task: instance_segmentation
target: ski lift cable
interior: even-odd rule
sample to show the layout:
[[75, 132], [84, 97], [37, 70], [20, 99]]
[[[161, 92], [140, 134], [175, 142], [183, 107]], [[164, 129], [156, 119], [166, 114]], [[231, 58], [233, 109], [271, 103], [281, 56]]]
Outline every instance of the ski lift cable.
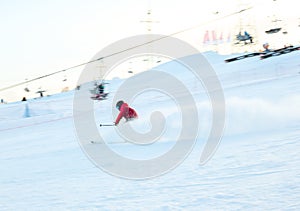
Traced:
[[18, 83], [2, 88], [0, 88], [0, 92], [6, 90], [22, 85], [44, 78], [63, 72], [82, 66], [98, 61], [120, 54], [133, 49], [159, 41], [163, 39], [189, 31], [204, 25], [221, 20], [244, 12], [253, 8], [254, 7], [250, 7], [231, 13], [202, 23], [182, 30], [161, 37], [156, 39], [151, 40], [147, 42], [142, 43], [116, 52], [96, 59], [76, 65], [70, 67], [65, 69], [48, 74]]
[[82, 66], [102, 59], [104, 58], [103, 57], [87, 62], [77, 65], [71, 67], [58, 71], [48, 74], [35, 78], [18, 83], [4, 88], [1, 88], [0, 91], [3, 91], [9, 89], [25, 84], [38, 80], [43, 79], [41, 78], [45, 78], [56, 74], [67, 71], [71, 69], [75, 69], [74, 68]]

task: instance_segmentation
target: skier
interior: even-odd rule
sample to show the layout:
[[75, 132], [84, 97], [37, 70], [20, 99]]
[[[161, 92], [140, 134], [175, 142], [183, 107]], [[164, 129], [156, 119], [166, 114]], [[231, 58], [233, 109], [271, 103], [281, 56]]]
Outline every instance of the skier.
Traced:
[[97, 87], [97, 91], [100, 96], [104, 93], [104, 87], [103, 83], [100, 83]]
[[138, 116], [136, 112], [133, 108], [129, 107], [128, 104], [121, 100], [117, 102], [116, 107], [120, 112], [115, 121], [115, 125], [117, 126], [122, 118], [124, 117], [126, 120], [127, 121], [128, 121], [138, 118]]
[[95, 84], [95, 92], [94, 96], [91, 97], [92, 99], [97, 100], [105, 100], [108, 94], [109, 93], [104, 93], [104, 91], [105, 87], [103, 83], [98, 84], [100, 85]]

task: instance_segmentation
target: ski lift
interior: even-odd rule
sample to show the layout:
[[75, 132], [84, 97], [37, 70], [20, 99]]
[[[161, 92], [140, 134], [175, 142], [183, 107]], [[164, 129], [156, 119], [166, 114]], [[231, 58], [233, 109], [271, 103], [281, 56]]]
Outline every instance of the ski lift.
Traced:
[[[283, 20], [278, 19], [276, 15], [275, 16], [276, 12], [274, 10], [273, 13], [273, 18], [271, 20], [271, 27], [270, 29], [265, 31], [266, 34], [275, 34], [281, 31], [282, 29], [282, 27], [278, 23], [282, 21]], [[284, 35], [286, 31], [287, 34], [286, 29], [283, 33]], [[276, 2], [276, 0], [273, 0], [273, 2]]]
[[271, 22], [276, 23], [272, 25], [274, 26], [270, 29], [265, 31], [266, 34], [273, 34], [277, 33], [282, 30], [282, 27], [278, 26], [278, 24], [276, 24], [277, 22], [281, 22], [281, 20], [275, 19]]
[[26, 92], [30, 92], [30, 89], [28, 87], [28, 80], [29, 79], [25, 78], [26, 83], [24, 84], [26, 84], [24, 90]]
[[[253, 43], [253, 37], [246, 31], [245, 30], [243, 36], [240, 31], [238, 35], [236, 35], [236, 39], [238, 40], [238, 43], [243, 42], [245, 43], [243, 44], [248, 44]], [[250, 42], [247, 42], [248, 41]]]
[[278, 24], [276, 23], [283, 21], [278, 19], [274, 16], [272, 21], [270, 22], [274, 23], [271, 25], [273, 25], [271, 29], [265, 31], [266, 34], [273, 34], [277, 33], [282, 30], [282, 27], [278, 26]]
[[28, 79], [26, 77], [25, 82], [26, 80], [26, 85], [24, 89], [25, 92], [30, 92], [30, 89], [28, 87]]
[[[238, 5], [238, 10], [240, 10], [239, 15], [239, 27], [238, 34], [236, 34], [236, 38], [237, 42], [234, 44], [241, 44], [241, 43], [245, 45], [249, 44], [253, 44], [253, 37], [249, 32], [250, 29], [251, 33], [254, 33], [252, 19], [252, 15], [249, 13], [244, 13], [250, 5], [244, 2], [240, 2]], [[241, 33], [244, 32], [243, 34]]]
[[[287, 30], [283, 28], [287, 28], [285, 27], [281, 28], [283, 27], [275, 27], [270, 29], [264, 32], [267, 34], [274, 34], [279, 32], [282, 31], [282, 34], [288, 34]], [[282, 21], [280, 20], [275, 20], [278, 21]]]
[[[272, 28], [268, 30], [265, 31], [266, 34], [273, 34], [277, 33], [283, 29], [280, 27], [275, 27], [277, 28]], [[286, 31], [282, 33], [288, 33]]]
[[282, 28], [280, 27], [276, 27], [278, 28], [273, 28], [266, 31], [265, 32], [265, 33], [270, 34], [274, 34], [279, 32], [279, 30], [280, 32]]
[[40, 90], [35, 93], [41, 94], [40, 95], [41, 99], [44, 95], [42, 94], [47, 91], [44, 90]]

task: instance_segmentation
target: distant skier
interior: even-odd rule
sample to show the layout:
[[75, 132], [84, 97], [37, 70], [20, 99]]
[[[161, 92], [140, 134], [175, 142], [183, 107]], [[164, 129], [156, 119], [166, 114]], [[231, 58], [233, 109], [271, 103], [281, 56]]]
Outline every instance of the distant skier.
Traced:
[[97, 91], [98, 93], [96, 94], [102, 95], [104, 92], [104, 88], [105, 88], [103, 83], [100, 83], [97, 87]]
[[109, 93], [104, 93], [104, 91], [105, 87], [103, 83], [98, 84], [100, 85], [95, 84], [95, 89], [94, 87], [95, 93], [91, 98], [95, 100], [105, 100], [107, 98], [108, 94]]
[[138, 118], [138, 115], [134, 109], [128, 106], [128, 104], [121, 100], [122, 101], [118, 101], [116, 105], [116, 108], [120, 111], [118, 116], [117, 117], [115, 121], [115, 125], [118, 125], [120, 121], [123, 117], [128, 121]]

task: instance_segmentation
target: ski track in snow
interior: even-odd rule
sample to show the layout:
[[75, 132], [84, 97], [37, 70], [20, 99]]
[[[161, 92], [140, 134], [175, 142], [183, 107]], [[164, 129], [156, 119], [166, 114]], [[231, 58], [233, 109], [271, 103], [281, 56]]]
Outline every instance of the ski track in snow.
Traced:
[[[200, 155], [211, 124], [210, 105], [203, 87], [193, 84], [193, 78], [185, 75], [182, 79], [194, 95], [199, 109], [200, 131], [197, 144], [186, 160], [174, 170], [154, 179], [137, 181], [121, 179], [107, 174], [93, 164], [81, 149], [76, 136], [72, 114], [73, 92], [66, 93], [42, 99], [9, 104], [0, 106], [0, 210], [205, 210], [300, 210], [300, 157], [299, 153], [300, 145], [300, 98], [299, 51], [258, 62], [255, 57], [228, 64], [222, 64], [224, 57], [210, 53], [205, 54], [211, 60], [224, 88], [226, 103], [226, 126], [221, 144], [212, 159], [204, 166], [199, 165]], [[170, 109], [168, 98], [150, 94], [151, 104], [147, 104], [143, 98], [134, 104], [142, 118], [136, 127], [146, 131], [150, 128], [146, 123], [148, 118], [147, 114], [160, 108], [166, 116], [168, 128], [163, 140], [148, 148], [147, 156], [154, 156], [167, 150], [177, 137], [173, 135], [180, 125], [171, 123], [177, 120], [176, 108]], [[111, 95], [107, 101], [94, 103], [96, 123], [112, 121]], [[113, 149], [130, 156], [144, 156], [137, 148], [129, 144], [109, 144]], [[109, 141], [120, 140], [113, 128], [98, 128], [101, 135]], [[165, 68], [174, 71], [174, 65], [165, 63]], [[31, 117], [25, 119], [26, 103]], [[112, 80], [110, 90], [117, 90]], [[180, 73], [175, 71], [175, 75], [180, 78]], [[154, 107], [153, 102], [157, 102]]]

